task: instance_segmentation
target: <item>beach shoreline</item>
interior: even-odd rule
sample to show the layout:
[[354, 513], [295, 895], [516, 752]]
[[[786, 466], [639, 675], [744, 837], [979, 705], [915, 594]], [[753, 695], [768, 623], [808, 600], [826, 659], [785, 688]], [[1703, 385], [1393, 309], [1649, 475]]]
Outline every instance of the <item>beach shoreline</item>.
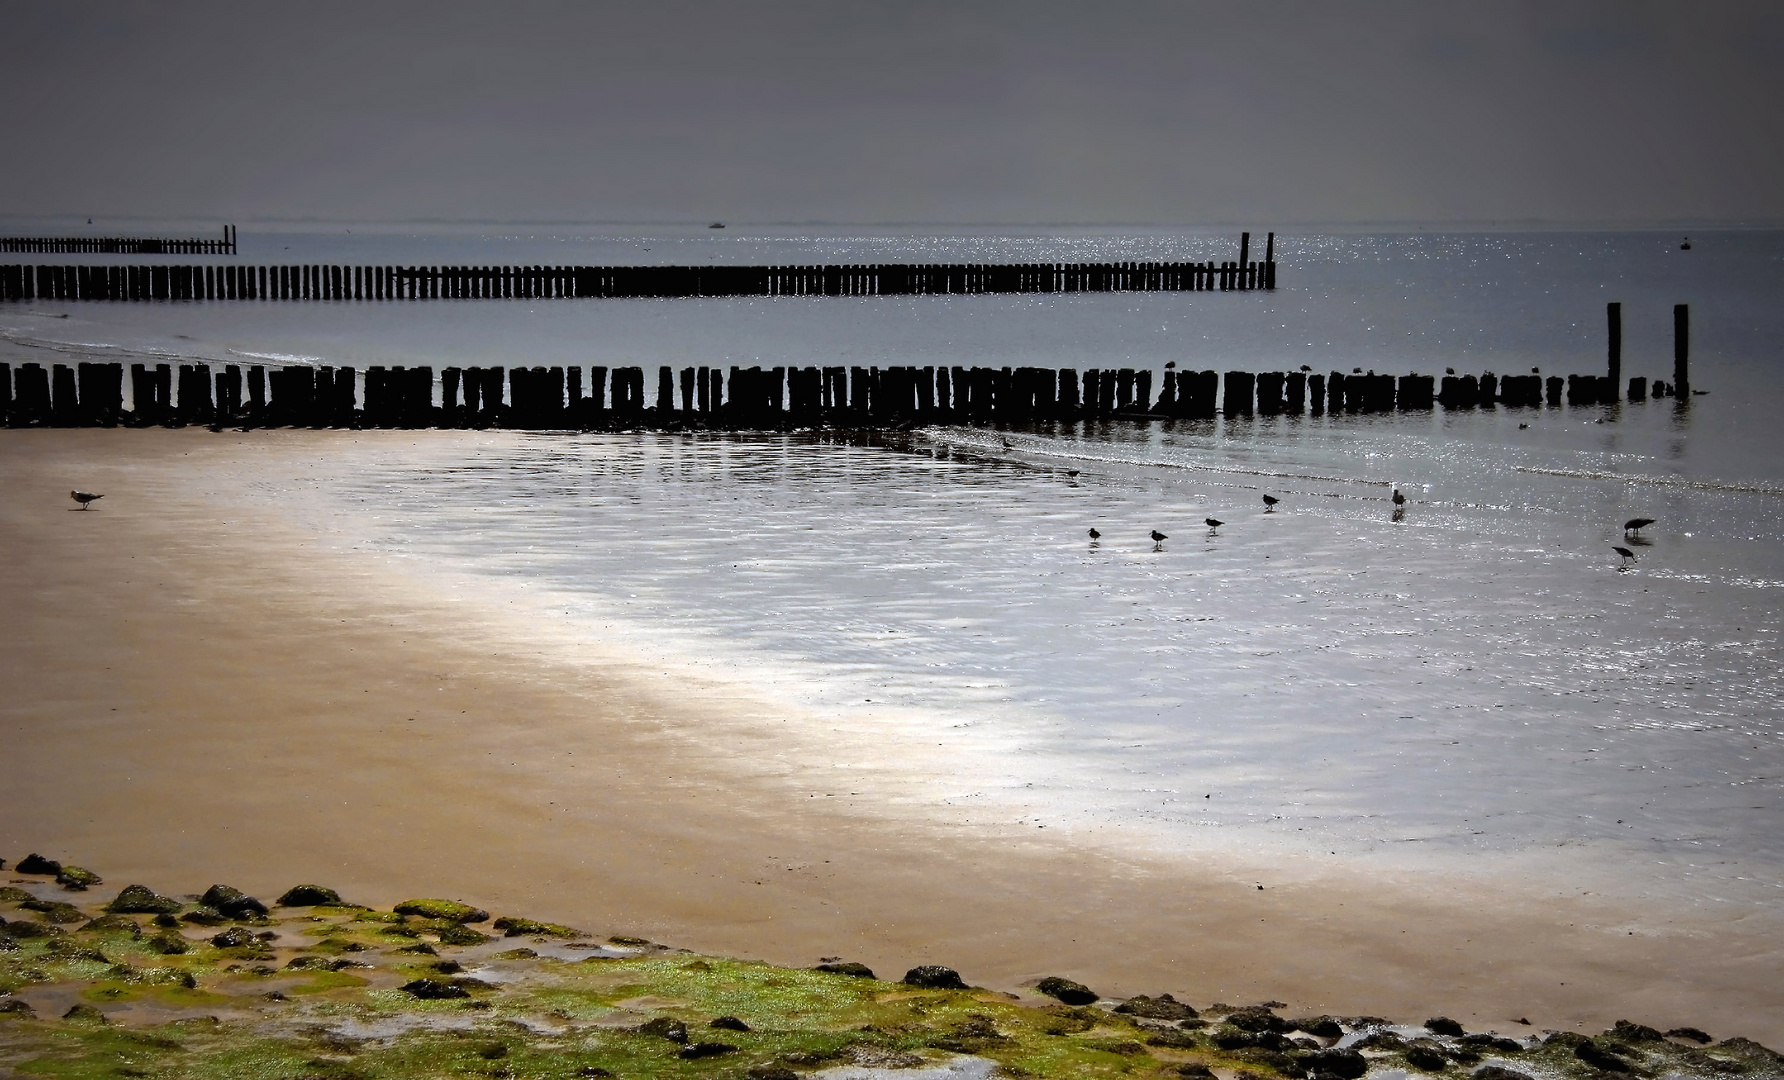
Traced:
[[[976, 984], [1015, 991], [1043, 975], [1067, 975], [1114, 994], [1171, 992], [1203, 1000], [1284, 1000], [1301, 1013], [1456, 1016], [1470, 1027], [1601, 1029], [1624, 1017], [1740, 1033], [1772, 1045], [1784, 1042], [1784, 992], [1774, 987], [1779, 933], [1775, 915], [1743, 908], [1676, 918], [1584, 896], [1539, 898], [1511, 883], [1495, 894], [1476, 881], [1394, 878], [1285, 866], [1259, 890], [1255, 866], [1210, 858], [1165, 860], [967, 823], [825, 799], [764, 701], [720, 680], [644, 670], [591, 647], [587, 663], [564, 664], [555, 644], [526, 636], [527, 613], [500, 615], [483, 597], [417, 588], [426, 568], [397, 575], [382, 556], [340, 550], [256, 507], [231, 506], [224, 473], [242, 482], [282, 483], [281, 463], [324, 456], [329, 439], [416, 439], [410, 432], [211, 432], [185, 431], [0, 431], [1, 602], [0, 673], [11, 690], [0, 710], [0, 857], [35, 851], [159, 888], [218, 879], [270, 894], [297, 880], [324, 880], [364, 904], [463, 891], [466, 902], [726, 954], [805, 966], [830, 953], [891, 970], [946, 963]], [[92, 512], [72, 508], [69, 486], [108, 493]]]

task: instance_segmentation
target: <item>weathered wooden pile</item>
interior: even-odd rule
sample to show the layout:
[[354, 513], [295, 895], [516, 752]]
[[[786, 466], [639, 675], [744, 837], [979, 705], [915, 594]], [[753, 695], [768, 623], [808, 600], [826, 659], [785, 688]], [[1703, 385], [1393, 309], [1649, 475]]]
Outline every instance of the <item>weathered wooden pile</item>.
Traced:
[[223, 226], [223, 239], [131, 237], [0, 237], [0, 252], [39, 254], [237, 255], [235, 226]]

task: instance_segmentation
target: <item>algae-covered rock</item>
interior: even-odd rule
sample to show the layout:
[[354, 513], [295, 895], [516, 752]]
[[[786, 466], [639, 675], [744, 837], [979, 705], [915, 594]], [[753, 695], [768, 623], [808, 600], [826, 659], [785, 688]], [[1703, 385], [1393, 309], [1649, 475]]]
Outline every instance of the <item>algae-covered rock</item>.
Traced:
[[1321, 1016], [1289, 1020], [1294, 1028], [1322, 1038], [1340, 1038], [1343, 1034], [1343, 1029], [1336, 1019], [1330, 1016]]
[[1610, 1037], [1632, 1043], [1647, 1042], [1660, 1042], [1664, 1040], [1663, 1033], [1652, 1027], [1620, 1019], [1605, 1034]]
[[1664, 1032], [1667, 1037], [1684, 1039], [1702, 1044], [1707, 1044], [1714, 1040], [1709, 1034], [1699, 1029], [1692, 1027], [1677, 1027]]
[[440, 928], [436, 933], [442, 944], [454, 946], [473, 946], [483, 944], [491, 940], [491, 937], [461, 924], [453, 923]]
[[503, 931], [507, 937], [524, 936], [545, 936], [569, 939], [587, 936], [580, 931], [566, 926], [517, 917], [502, 917], [494, 921], [493, 928]]
[[1360, 1053], [1352, 1049], [1329, 1048], [1309, 1052], [1298, 1062], [1311, 1074], [1328, 1074], [1346, 1080], [1358, 1080], [1367, 1072], [1368, 1062]]
[[74, 892], [83, 892], [95, 885], [104, 885], [106, 880], [83, 866], [64, 866], [56, 876], [56, 884]]
[[1528, 1074], [1500, 1066], [1488, 1064], [1480, 1066], [1471, 1073], [1473, 1080], [1534, 1080]]
[[1428, 1019], [1424, 1024], [1425, 1028], [1435, 1034], [1456, 1037], [1462, 1036], [1465, 1032], [1460, 1023], [1448, 1017], [1439, 1016]]
[[63, 1020], [74, 1023], [106, 1025], [110, 1022], [102, 1012], [91, 1006], [83, 1004], [77, 1004], [65, 1012], [62, 1016]]
[[1042, 1024], [1042, 1030], [1049, 1035], [1063, 1035], [1078, 1034], [1092, 1030], [1105, 1019], [1097, 1010], [1088, 1007], [1061, 1005], [1043, 1007], [1038, 1011], [1049, 1018]]
[[1192, 1049], [1197, 1047], [1199, 1043], [1195, 1036], [1186, 1031], [1178, 1030], [1169, 1030], [1153, 1034], [1146, 1039], [1147, 1045], [1175, 1049]]
[[67, 937], [58, 937], [50, 940], [43, 951], [44, 959], [64, 962], [87, 961], [106, 963], [111, 962], [103, 953], [73, 938]]
[[688, 1042], [688, 1034], [685, 1022], [672, 1017], [663, 1016], [654, 1018], [635, 1029], [642, 1034], [656, 1036], [674, 1042], [684, 1044]]
[[18, 904], [33, 899], [34, 894], [14, 886], [0, 886], [0, 903]]
[[201, 897], [200, 903], [217, 911], [222, 915], [231, 919], [245, 919], [268, 915], [268, 908], [263, 902], [230, 886], [214, 883]]
[[906, 985], [931, 989], [969, 989], [954, 969], [938, 965], [921, 965], [908, 970], [901, 982]]
[[179, 911], [184, 905], [178, 900], [157, 895], [146, 886], [134, 884], [125, 887], [112, 902], [107, 905], [105, 911], [116, 914], [169, 914]]
[[1604, 1071], [1624, 1073], [1632, 1072], [1633, 1068], [1628, 1061], [1591, 1040], [1585, 1040], [1574, 1048], [1575, 1057], [1587, 1064]]
[[1513, 1040], [1491, 1033], [1470, 1033], [1457, 1040], [1461, 1046], [1477, 1050], [1488, 1049], [1502, 1053], [1519, 1053], [1524, 1050], [1524, 1046]]
[[721, 1016], [710, 1021], [708, 1025], [710, 1028], [743, 1032], [748, 1032], [752, 1030], [749, 1025], [739, 1018], [732, 1016]]
[[463, 987], [449, 983], [426, 978], [414, 980], [401, 986], [399, 989], [419, 999], [428, 1000], [439, 1000], [469, 997], [469, 992]]
[[0, 1018], [35, 1019], [36, 1015], [35, 1011], [29, 1003], [23, 1000], [14, 998], [0, 999]]
[[[18, 951], [20, 947], [12, 938], [3, 932], [0, 932], [0, 952], [5, 952]], [[4, 923], [0, 923], [0, 931], [4, 931], [5, 927]]]
[[162, 955], [181, 955], [189, 952], [192, 944], [175, 930], [164, 930], [148, 940], [146, 944], [150, 950]]
[[856, 962], [830, 962], [817, 965], [813, 970], [859, 978], [871, 979], [875, 978], [873, 971], [866, 965]]
[[607, 940], [612, 944], [627, 947], [643, 948], [652, 947], [654, 943], [645, 938], [625, 935], [613, 935]]
[[454, 923], [474, 923], [489, 920], [488, 912], [460, 902], [438, 899], [411, 899], [395, 905], [393, 909], [398, 914], [430, 919], [438, 919]]
[[184, 913], [180, 917], [181, 921], [208, 927], [220, 926], [229, 921], [221, 912], [210, 906], [202, 905]]
[[37, 853], [31, 853], [14, 867], [14, 873], [37, 874], [54, 876], [61, 872], [62, 866], [59, 862], [45, 858]]
[[1194, 1019], [1198, 1017], [1197, 1011], [1191, 1006], [1176, 1001], [1171, 994], [1166, 993], [1155, 997], [1140, 995], [1129, 999], [1115, 1007], [1115, 1012], [1147, 1019], [1170, 1020]]
[[537, 959], [539, 955], [534, 949], [521, 947], [493, 954], [492, 959], [505, 960]]
[[40, 913], [42, 921], [65, 925], [88, 920], [87, 916], [77, 908], [64, 902], [33, 899], [18, 905], [22, 908]]
[[1274, 1014], [1267, 1006], [1249, 1006], [1228, 1012], [1224, 1022], [1245, 1031], [1286, 1033], [1295, 1029], [1294, 1025], [1289, 1021]]
[[680, 1059], [691, 1060], [722, 1055], [734, 1052], [739, 1048], [733, 1045], [719, 1042], [700, 1042], [683, 1047], [677, 1054]]
[[106, 914], [93, 919], [78, 928], [80, 932], [113, 933], [125, 933], [134, 938], [141, 938], [142, 928], [135, 920], [122, 915]]
[[334, 890], [311, 884], [296, 886], [286, 891], [277, 901], [280, 906], [293, 907], [326, 906], [338, 906], [342, 904], [341, 898]]
[[24, 939], [60, 936], [66, 932], [54, 924], [22, 921], [4, 923], [4, 932], [6, 936], [17, 939]]
[[[800, 1074], [787, 1066], [772, 1062], [751, 1065], [746, 1071], [745, 1075], [751, 1080], [800, 1080]], [[586, 1071], [583, 1075], [589, 1075]]]
[[1099, 995], [1083, 984], [1063, 977], [1051, 976], [1039, 980], [1035, 988], [1038, 993], [1051, 997], [1070, 1005], [1090, 1005], [1099, 1000]]

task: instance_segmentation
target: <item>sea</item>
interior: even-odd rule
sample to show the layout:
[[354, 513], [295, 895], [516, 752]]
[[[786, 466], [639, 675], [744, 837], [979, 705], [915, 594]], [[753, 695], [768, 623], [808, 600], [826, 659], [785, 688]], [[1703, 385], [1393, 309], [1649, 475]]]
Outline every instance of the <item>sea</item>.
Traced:
[[[700, 434], [514, 432], [342, 440], [302, 485], [263, 480], [246, 495], [298, 519], [325, 518], [360, 551], [541, 596], [574, 635], [659, 643], [661, 658], [767, 696], [922, 780], [923, 797], [990, 821], [1162, 852], [1290, 852], [1370, 867], [1564, 878], [1674, 905], [1780, 906], [1784, 893], [1784, 233], [1769, 230], [1444, 232], [1438, 229], [1278, 231], [1279, 288], [1268, 292], [832, 298], [0, 304], [0, 359], [344, 365], [918, 365], [1051, 367], [1228, 370], [1603, 374], [1608, 301], [1622, 304], [1624, 377], [1672, 378], [1674, 304], [1690, 304], [1691, 397], [1599, 406], [1039, 424], [876, 433]], [[686, 225], [304, 225], [241, 226], [239, 262], [465, 265], [1190, 260], [1237, 258], [1237, 230]]]

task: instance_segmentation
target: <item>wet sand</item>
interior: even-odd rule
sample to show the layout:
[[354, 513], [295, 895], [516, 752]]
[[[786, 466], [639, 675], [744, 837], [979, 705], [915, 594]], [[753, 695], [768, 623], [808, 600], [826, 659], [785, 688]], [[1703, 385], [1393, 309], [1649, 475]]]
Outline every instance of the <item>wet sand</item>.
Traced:
[[[645, 666], [592, 644], [575, 664], [546, 630], [480, 596], [416, 587], [426, 570], [324, 544], [289, 521], [229, 501], [229, 483], [283, 478], [342, 438], [453, 439], [453, 433], [0, 431], [0, 747], [0, 854], [10, 862], [33, 850], [100, 871], [111, 888], [138, 881], [165, 892], [195, 892], [220, 880], [268, 897], [301, 880], [374, 905], [432, 894], [605, 933], [628, 933], [708, 952], [802, 965], [841, 955], [893, 977], [919, 962], [955, 966], [972, 983], [1014, 991], [1043, 974], [1072, 976], [1111, 996], [1169, 991], [1190, 1002], [1284, 1000], [1292, 1013], [1377, 1014], [1412, 1023], [1442, 1012], [1473, 1028], [1602, 1028], [1620, 1017], [1784, 1044], [1778, 919], [1748, 908], [1675, 912], [1610, 903], [1543, 884], [1202, 858], [1152, 858], [967, 820], [938, 807], [880, 805], [816, 774], [771, 709], [745, 688]], [[91, 512], [73, 510], [71, 486], [107, 493]]]

